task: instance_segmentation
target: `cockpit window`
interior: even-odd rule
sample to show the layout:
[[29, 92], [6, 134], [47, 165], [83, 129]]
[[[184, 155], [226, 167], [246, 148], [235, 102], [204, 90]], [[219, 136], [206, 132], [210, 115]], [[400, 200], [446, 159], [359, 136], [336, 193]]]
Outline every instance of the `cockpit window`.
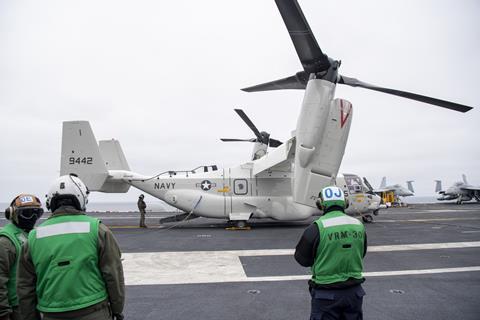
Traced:
[[350, 176], [345, 176], [345, 180], [350, 194], [355, 194], [364, 192], [362, 187], [363, 185], [360, 177], [352, 175], [348, 175]]

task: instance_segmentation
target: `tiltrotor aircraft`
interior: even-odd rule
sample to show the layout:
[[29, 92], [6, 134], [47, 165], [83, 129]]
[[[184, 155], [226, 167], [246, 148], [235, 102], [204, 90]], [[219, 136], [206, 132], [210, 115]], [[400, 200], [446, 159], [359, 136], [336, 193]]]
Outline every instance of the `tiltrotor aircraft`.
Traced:
[[[351, 174], [337, 174], [336, 184], [343, 187], [345, 195], [349, 198], [351, 205], [346, 211], [351, 215], [357, 215], [361, 216], [364, 222], [372, 222], [373, 218], [372, 213], [377, 216], [380, 209], [387, 208], [382, 202], [381, 197], [367, 188], [368, 182], [364, 185], [361, 179], [357, 175]], [[256, 160], [267, 154], [268, 147], [272, 147], [274, 148], [279, 146], [283, 143], [275, 139], [271, 138], [269, 133], [264, 131], [260, 132], [251, 119], [247, 116], [243, 110], [239, 109], [234, 110], [253, 132], [257, 138], [245, 139], [230, 138], [228, 139], [224, 138], [220, 139], [225, 142], [251, 142], [255, 143], [253, 149], [252, 156], [252, 160]]]
[[[186, 212], [185, 220], [193, 215], [244, 222], [251, 218], [271, 218], [279, 220], [303, 220], [318, 212], [315, 205], [319, 192], [322, 188], [335, 182], [344, 152], [353, 115], [352, 104], [344, 99], [334, 98], [336, 84], [342, 84], [374, 90], [435, 105], [460, 112], [467, 112], [471, 107], [412, 93], [375, 86], [339, 74], [340, 61], [327, 57], [321, 50], [296, 0], [276, 0], [277, 6], [289, 32], [302, 66], [303, 70], [290, 77], [244, 89], [246, 92], [285, 89], [305, 89], [305, 94], [295, 132], [292, 137], [263, 156], [235, 167], [219, 169], [215, 166], [204, 166], [197, 170], [182, 172], [167, 171], [153, 176], [141, 175], [130, 171], [117, 140], [103, 141], [98, 145], [88, 123], [80, 121], [64, 123], [62, 149], [61, 174], [76, 173], [92, 191], [111, 192], [125, 192], [132, 186], [161, 199], [170, 205]], [[353, 209], [355, 201], [349, 200]]]
[[460, 204], [465, 201], [469, 201], [473, 199], [480, 203], [480, 186], [476, 186], [470, 185], [467, 181], [466, 175], [462, 174], [462, 181], [456, 182], [446, 190], [442, 190], [441, 180], [435, 180], [436, 184], [435, 192], [439, 193], [440, 197], [436, 199], [442, 201], [447, 200], [456, 200], [456, 204]]

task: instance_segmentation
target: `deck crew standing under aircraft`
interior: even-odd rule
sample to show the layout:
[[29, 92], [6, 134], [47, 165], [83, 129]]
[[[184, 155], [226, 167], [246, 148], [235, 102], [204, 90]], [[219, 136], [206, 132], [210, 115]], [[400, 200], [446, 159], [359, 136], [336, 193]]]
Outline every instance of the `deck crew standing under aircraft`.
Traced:
[[14, 198], [10, 205], [5, 211], [5, 215], [6, 219], [11, 221], [0, 230], [0, 320], [21, 320], [18, 308], [18, 300], [16, 290], [17, 267], [21, 251], [21, 247], [27, 239], [28, 234], [33, 228], [36, 222], [41, 216], [43, 212], [40, 201], [36, 196], [28, 194], [21, 194]]
[[319, 195], [317, 205], [325, 214], [306, 229], [296, 247], [295, 258], [300, 265], [312, 268], [312, 277], [309, 281], [309, 288], [311, 295], [311, 320], [328, 319], [363, 319], [362, 309], [363, 297], [365, 293], [361, 285], [366, 280], [362, 277], [363, 265], [363, 259], [366, 253], [367, 241], [364, 225], [358, 220], [348, 216], [344, 212], [346, 205], [345, 197], [341, 189], [335, 186], [331, 186], [323, 189]]
[[145, 223], [145, 216], [146, 210], [145, 212], [146, 206], [146, 204], [144, 200], [144, 196], [145, 195], [141, 194], [138, 199], [137, 204], [139, 210], [141, 215], [140, 220], [139, 226], [142, 228], [146, 228], [147, 227]]
[[124, 295], [124, 278], [119, 247], [110, 230], [97, 219], [85, 215], [88, 190], [82, 181], [74, 175], [66, 175], [56, 179], [47, 196], [47, 207], [53, 214], [43, 223], [29, 234], [28, 240], [23, 246], [18, 269], [17, 290], [20, 306], [20, 312], [23, 320], [41, 320], [61, 319], [92, 320], [123, 319]]

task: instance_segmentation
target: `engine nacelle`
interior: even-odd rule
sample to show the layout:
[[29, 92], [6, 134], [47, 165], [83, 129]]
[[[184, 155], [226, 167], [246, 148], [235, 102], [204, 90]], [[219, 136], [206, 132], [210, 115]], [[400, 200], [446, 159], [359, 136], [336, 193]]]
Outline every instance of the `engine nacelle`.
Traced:
[[340, 99], [333, 99], [336, 84], [323, 80], [317, 79], [311, 79], [307, 85], [301, 111], [296, 130], [296, 152], [293, 185], [293, 198], [295, 202], [315, 207], [315, 202], [321, 189], [331, 183], [332, 179], [336, 177], [343, 157], [347, 140], [352, 118], [352, 106], [350, 102]]

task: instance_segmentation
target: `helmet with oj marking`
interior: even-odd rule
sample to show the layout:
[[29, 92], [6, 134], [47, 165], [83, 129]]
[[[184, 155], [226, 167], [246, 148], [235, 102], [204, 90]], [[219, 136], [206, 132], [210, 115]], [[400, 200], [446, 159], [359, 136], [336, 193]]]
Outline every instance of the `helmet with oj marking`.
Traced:
[[317, 207], [322, 210], [326, 210], [328, 208], [334, 206], [338, 206], [344, 209], [346, 208], [346, 202], [344, 194], [341, 188], [334, 186], [330, 186], [323, 188], [319, 194], [319, 198], [317, 201]]

